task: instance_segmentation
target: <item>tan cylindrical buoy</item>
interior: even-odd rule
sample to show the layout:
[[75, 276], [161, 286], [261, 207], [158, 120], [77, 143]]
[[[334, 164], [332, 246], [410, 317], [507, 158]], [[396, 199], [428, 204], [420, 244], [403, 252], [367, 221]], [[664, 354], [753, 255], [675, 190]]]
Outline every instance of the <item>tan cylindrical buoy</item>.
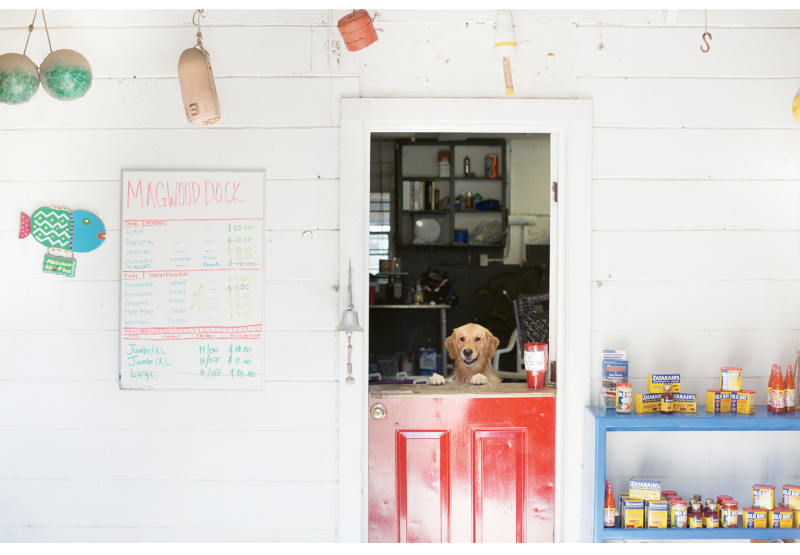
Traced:
[[215, 124], [220, 118], [220, 107], [210, 62], [206, 54], [198, 48], [194, 47], [186, 50], [181, 54], [178, 65], [179, 80], [185, 112], [188, 122], [194, 126], [203, 126]]
[[341, 18], [338, 22], [338, 27], [348, 51], [358, 51], [379, 40], [371, 18], [366, 10], [361, 9], [353, 12]]

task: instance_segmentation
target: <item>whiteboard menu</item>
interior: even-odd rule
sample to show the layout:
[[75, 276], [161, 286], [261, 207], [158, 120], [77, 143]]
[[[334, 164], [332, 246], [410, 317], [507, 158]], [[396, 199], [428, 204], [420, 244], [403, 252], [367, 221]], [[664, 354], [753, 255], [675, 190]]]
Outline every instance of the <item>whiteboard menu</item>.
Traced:
[[153, 171], [124, 171], [122, 177], [121, 332], [121, 388], [126, 389], [213, 389], [262, 390], [263, 323], [264, 171]]

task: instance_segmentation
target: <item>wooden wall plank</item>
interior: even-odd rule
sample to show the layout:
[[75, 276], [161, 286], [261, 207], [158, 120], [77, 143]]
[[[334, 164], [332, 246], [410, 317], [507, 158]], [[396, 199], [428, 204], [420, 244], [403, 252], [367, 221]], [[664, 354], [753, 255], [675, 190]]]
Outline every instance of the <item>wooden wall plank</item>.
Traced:
[[594, 280], [726, 280], [743, 279], [800, 280], [800, 258], [786, 254], [800, 252], [800, 231], [686, 231], [595, 231], [592, 235], [592, 276]]
[[599, 331], [669, 330], [780, 330], [797, 328], [800, 309], [800, 281], [757, 281], [668, 281], [594, 282], [592, 292], [592, 330]]
[[265, 301], [268, 308], [265, 317], [264, 329], [277, 331], [298, 330], [332, 331], [338, 326], [340, 317], [339, 309], [339, 280], [301, 280], [299, 281], [267, 281], [264, 293]]
[[265, 276], [267, 280], [309, 279], [334, 280], [338, 278], [339, 231], [311, 229], [298, 230], [276, 231], [268, 230], [266, 234], [266, 251], [264, 260]]
[[[17, 381], [5, 380], [0, 391], [0, 429], [103, 430], [336, 430], [336, 398], [337, 384], [333, 382], [278, 382], [266, 384], [264, 392], [202, 391], [121, 391], [117, 381]], [[305, 404], [306, 399], [313, 399], [313, 403]], [[305, 410], [296, 410], [303, 405]]]
[[[244, 480], [279, 482], [286, 481], [335, 481], [337, 476], [336, 465], [337, 431], [234, 431], [72, 430], [13, 431], [4, 429], [0, 434], [5, 451], [19, 456], [0, 458], [0, 478], [7, 480], [34, 480], [43, 477], [54, 480], [203, 480], [211, 474], [219, 481]], [[149, 457], [139, 456], [144, 450]]]
[[195, 527], [135, 527], [117, 526], [109, 527], [87, 526], [83, 527], [67, 526], [34, 526], [24, 525], [0, 525], [0, 541], [8, 542], [133, 543], [141, 542], [148, 543], [178, 542], [183, 543], [230, 543], [237, 542], [260, 543], [268, 542], [281, 543], [336, 543], [337, 533], [335, 529], [324, 530], [262, 529]]
[[593, 183], [593, 200], [592, 225], [595, 230], [623, 229], [636, 230], [658, 229], [667, 230], [730, 230], [743, 229], [800, 230], [800, 222], [796, 216], [800, 209], [800, 181], [656, 181], [598, 180]]
[[594, 133], [593, 165], [592, 172], [594, 178], [621, 177], [673, 177], [729, 179], [745, 180], [749, 178], [800, 179], [800, 167], [797, 162], [797, 154], [800, 150], [800, 135], [793, 130], [674, 130], [646, 129], [640, 130], [595, 128]]
[[[301, 529], [332, 528], [336, 526], [336, 496], [337, 486], [335, 482], [308, 482], [214, 481], [129, 480], [121, 481], [89, 480], [0, 480], [0, 521], [1, 525], [88, 526], [183, 527]], [[251, 461], [231, 461], [231, 464], [251, 464]], [[91, 499], [88, 503], [75, 503], [79, 499]]]
[[[90, 179], [113, 180], [121, 175], [120, 169], [180, 169], [192, 160], [192, 169], [266, 169], [268, 177], [318, 178], [338, 176], [338, 146], [339, 130], [335, 128], [297, 129], [242, 129], [187, 128], [166, 130], [120, 130], [0, 131], [0, 143], [5, 153], [4, 163], [0, 168], [0, 180], [7, 181], [59, 179]], [[27, 157], [30, 152], [48, 152], [48, 164], [30, 164]]]

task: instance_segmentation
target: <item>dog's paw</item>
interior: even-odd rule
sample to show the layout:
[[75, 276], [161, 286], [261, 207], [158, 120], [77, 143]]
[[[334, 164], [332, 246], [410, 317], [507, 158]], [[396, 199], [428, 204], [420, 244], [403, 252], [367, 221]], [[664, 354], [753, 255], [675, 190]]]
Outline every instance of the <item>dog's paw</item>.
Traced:
[[488, 381], [485, 375], [481, 374], [476, 374], [472, 376], [471, 380], [471, 384], [474, 385], [483, 385], [488, 383]]
[[446, 381], [441, 375], [437, 374], [432, 374], [428, 382], [432, 385], [444, 385]]

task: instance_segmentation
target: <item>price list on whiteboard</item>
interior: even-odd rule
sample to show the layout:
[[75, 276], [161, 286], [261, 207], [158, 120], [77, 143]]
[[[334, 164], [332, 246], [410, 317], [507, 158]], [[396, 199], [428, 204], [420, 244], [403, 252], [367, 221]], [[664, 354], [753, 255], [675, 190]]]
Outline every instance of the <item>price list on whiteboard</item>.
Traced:
[[122, 183], [121, 330], [121, 361], [120, 380], [122, 389], [209, 389], [262, 390], [263, 322], [264, 172], [246, 171], [123, 171]]

